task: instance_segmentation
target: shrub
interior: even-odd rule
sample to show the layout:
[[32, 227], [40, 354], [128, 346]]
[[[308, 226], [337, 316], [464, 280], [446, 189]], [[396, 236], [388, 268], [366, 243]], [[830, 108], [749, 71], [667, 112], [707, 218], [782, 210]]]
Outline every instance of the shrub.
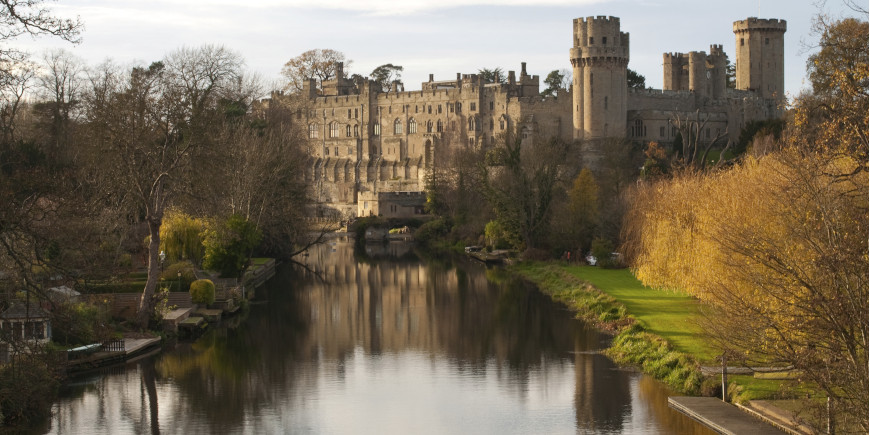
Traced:
[[428, 245], [444, 239], [450, 232], [453, 223], [447, 218], [439, 218], [428, 222], [420, 226], [415, 233], [415, 240], [424, 245]]
[[50, 416], [52, 403], [57, 395], [60, 383], [57, 376], [59, 365], [57, 361], [48, 354], [36, 350], [36, 352], [23, 352], [15, 356], [16, 364], [8, 364], [0, 367], [0, 407], [2, 420], [1, 425], [23, 427], [31, 423], [42, 420]]
[[172, 290], [175, 291], [188, 291], [191, 283], [196, 279], [194, 271], [194, 267], [192, 263], [188, 261], [180, 261], [172, 264], [165, 268], [165, 269], [161, 274], [160, 279], [164, 281], [175, 281], [179, 279], [179, 272], [181, 278], [179, 288]]
[[213, 303], [215, 299], [215, 287], [213, 281], [206, 279], [193, 281], [190, 285], [190, 291], [192, 302], [197, 304], [208, 305]]
[[251, 222], [239, 215], [232, 215], [224, 223], [214, 226], [206, 231], [204, 239], [205, 251], [203, 262], [203, 268], [219, 271], [222, 277], [241, 277], [247, 268], [250, 257], [254, 249], [258, 246], [262, 239], [262, 232]]
[[109, 340], [112, 332], [107, 311], [97, 306], [85, 303], [64, 303], [56, 305], [52, 312], [53, 340], [64, 345], [82, 345]]

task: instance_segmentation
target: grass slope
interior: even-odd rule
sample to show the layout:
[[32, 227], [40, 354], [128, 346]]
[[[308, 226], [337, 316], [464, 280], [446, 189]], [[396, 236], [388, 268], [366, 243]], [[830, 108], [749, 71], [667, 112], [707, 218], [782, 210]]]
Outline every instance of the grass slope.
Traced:
[[605, 269], [589, 266], [565, 266], [566, 270], [573, 275], [592, 284], [601, 291], [609, 295], [625, 306], [627, 311], [648, 331], [667, 340], [676, 350], [693, 355], [703, 364], [715, 364], [718, 352], [709, 345], [696, 321], [699, 317], [699, 302], [690, 296], [677, 292], [649, 288], [642, 285], [631, 273], [628, 269]]

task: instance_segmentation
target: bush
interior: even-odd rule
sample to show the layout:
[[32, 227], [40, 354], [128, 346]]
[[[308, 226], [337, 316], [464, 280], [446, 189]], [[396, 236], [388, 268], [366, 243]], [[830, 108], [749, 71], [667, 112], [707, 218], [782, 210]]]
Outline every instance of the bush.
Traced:
[[414, 235], [416, 241], [424, 245], [429, 245], [439, 241], [443, 241], [446, 236], [450, 233], [452, 226], [452, 222], [447, 218], [438, 218], [423, 224], [417, 230]]
[[72, 304], [65, 303], [56, 305], [52, 312], [52, 323], [53, 341], [65, 345], [83, 345], [107, 341], [111, 336], [112, 330], [109, 320], [108, 312], [100, 307], [84, 303], [78, 303]]
[[39, 352], [23, 352], [15, 357], [16, 364], [8, 364], [0, 367], [0, 416], [2, 425], [22, 427], [44, 419], [51, 415], [51, 407], [59, 388], [60, 383], [57, 376], [59, 363], [48, 354]]
[[213, 303], [215, 299], [215, 284], [210, 280], [204, 279], [193, 281], [190, 285], [190, 291], [192, 302], [197, 304], [208, 305]]
[[163, 281], [174, 281], [179, 280], [179, 272], [181, 278], [179, 288], [173, 288], [173, 291], [188, 291], [191, 283], [196, 279], [194, 271], [194, 267], [192, 263], [188, 261], [181, 261], [169, 265], [161, 274], [160, 279]]
[[262, 233], [255, 224], [238, 215], [232, 215], [223, 223], [207, 230], [204, 238], [205, 252], [202, 266], [207, 269], [219, 271], [222, 277], [235, 278], [242, 276], [247, 267], [252, 252], [258, 246], [262, 239]]

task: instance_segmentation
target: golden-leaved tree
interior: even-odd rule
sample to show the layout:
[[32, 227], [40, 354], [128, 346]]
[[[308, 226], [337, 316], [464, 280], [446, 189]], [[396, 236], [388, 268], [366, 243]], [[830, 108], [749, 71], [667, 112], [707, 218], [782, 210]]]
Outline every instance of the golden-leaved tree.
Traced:
[[814, 91], [797, 98], [794, 119], [788, 126], [783, 141], [768, 154], [758, 158], [749, 156], [731, 168], [705, 173], [692, 169], [642, 185], [636, 193], [624, 233], [627, 253], [639, 278], [647, 285], [682, 289], [699, 298], [709, 309], [704, 328], [725, 352], [750, 364], [790, 365], [832, 402], [835, 413], [868, 431], [868, 244], [867, 107], [867, 23], [848, 19], [837, 22], [822, 21], [820, 51], [811, 57], [810, 76]]

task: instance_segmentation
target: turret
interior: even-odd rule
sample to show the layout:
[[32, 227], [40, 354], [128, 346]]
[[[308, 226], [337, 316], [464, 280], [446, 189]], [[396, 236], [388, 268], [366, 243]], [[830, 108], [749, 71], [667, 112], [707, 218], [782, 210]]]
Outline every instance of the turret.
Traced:
[[736, 52], [736, 89], [756, 91], [762, 98], [782, 99], [784, 90], [784, 36], [787, 26], [785, 20], [771, 19], [762, 19], [751, 17], [745, 20], [733, 22], [733, 30], [735, 34]]
[[573, 69], [573, 118], [575, 139], [593, 139], [624, 136], [626, 123], [627, 95], [626, 70], [629, 59], [629, 34], [621, 31], [619, 18], [613, 17], [598, 16], [574, 19], [573, 47], [570, 51], [570, 57]]

